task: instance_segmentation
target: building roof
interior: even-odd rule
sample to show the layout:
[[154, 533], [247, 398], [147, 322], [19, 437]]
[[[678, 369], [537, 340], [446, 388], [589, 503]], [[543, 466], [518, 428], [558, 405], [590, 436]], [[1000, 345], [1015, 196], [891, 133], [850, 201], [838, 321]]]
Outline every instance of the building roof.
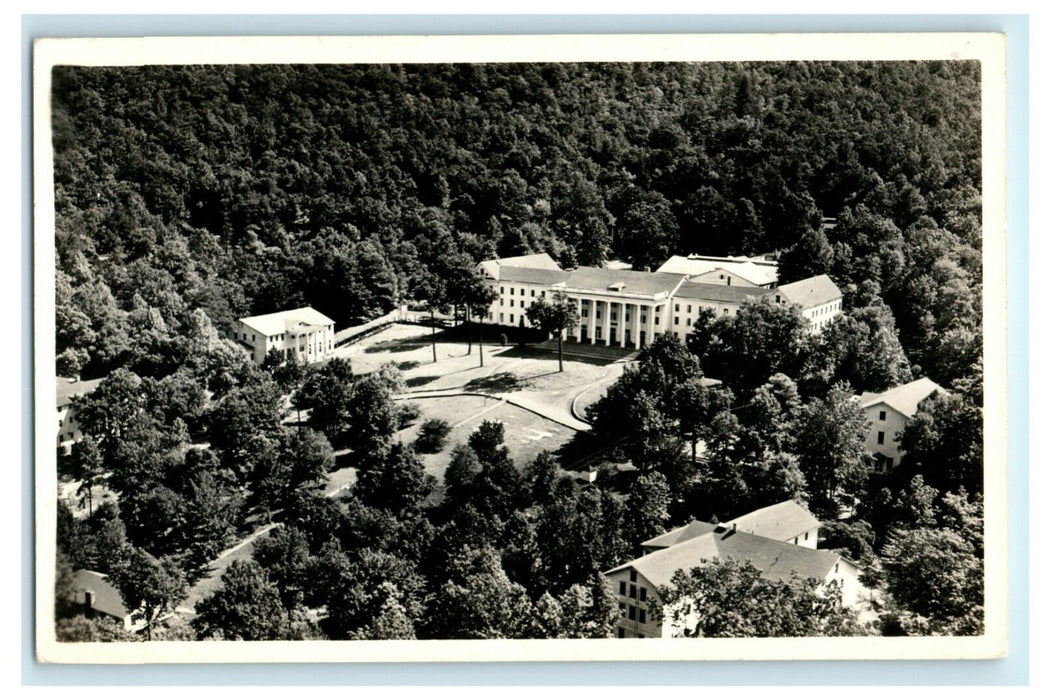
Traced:
[[500, 266], [498, 280], [502, 283], [520, 283], [550, 285], [558, 284], [566, 280], [568, 273], [559, 269], [550, 269], [533, 267], [513, 266]]
[[91, 393], [104, 379], [82, 380], [76, 380], [62, 377], [58, 377], [56, 381], [56, 405], [59, 409], [71, 403], [72, 398]]
[[[581, 266], [569, 273], [566, 282], [567, 289], [571, 289], [606, 293], [617, 293], [627, 295], [653, 296], [672, 293], [683, 280], [683, 275], [666, 273], [629, 270], [615, 270]], [[624, 285], [618, 290], [609, 289], [611, 286]]]
[[241, 323], [254, 329], [266, 336], [271, 336], [290, 331], [305, 329], [312, 327], [320, 328], [334, 324], [333, 320], [310, 307], [301, 308], [239, 319]]
[[730, 286], [717, 284], [692, 282], [686, 280], [679, 288], [675, 295], [679, 298], [701, 300], [713, 302], [724, 302], [740, 304], [747, 299], [753, 298], [767, 294], [769, 290], [759, 287]]
[[776, 290], [776, 294], [780, 294], [790, 303], [799, 305], [805, 309], [809, 309], [842, 299], [842, 292], [827, 275], [819, 275], [788, 284], [779, 286]]
[[726, 525], [736, 525], [739, 531], [784, 542], [820, 526], [820, 522], [804, 507], [792, 500], [788, 500], [783, 502], [753, 511], [730, 521]]
[[682, 256], [671, 256], [657, 271], [695, 276], [718, 270], [723, 270], [733, 275], [741, 277], [758, 286], [766, 286], [776, 283], [778, 278], [777, 262], [753, 259], [745, 256], [735, 256], [719, 257], [692, 255], [686, 257]]
[[546, 253], [536, 253], [527, 255], [502, 258], [495, 260], [500, 266], [521, 267], [550, 270], [560, 270], [559, 265]]
[[943, 388], [928, 378], [924, 377], [878, 394], [868, 392], [861, 395], [859, 399], [861, 408], [867, 408], [880, 403], [885, 403], [909, 418], [914, 416], [920, 403], [936, 391], [945, 391]]
[[106, 614], [122, 619], [129, 614], [117, 589], [106, 581], [107, 575], [84, 569], [78, 569], [73, 574], [73, 587], [76, 597], [76, 602], [84, 603], [84, 591], [93, 591], [95, 596], [93, 609]]
[[748, 562], [757, 568], [765, 578], [773, 580], [787, 580], [794, 574], [800, 577], [824, 580], [841, 556], [835, 552], [808, 548], [717, 525], [714, 531], [639, 557], [605, 573], [610, 574], [633, 568], [657, 588], [668, 585], [676, 571], [694, 568], [715, 559]]
[[694, 520], [686, 525], [674, 529], [641, 543], [642, 547], [649, 548], [658, 548], [669, 547], [683, 541], [704, 535], [714, 530], [718, 525], [697, 520]]

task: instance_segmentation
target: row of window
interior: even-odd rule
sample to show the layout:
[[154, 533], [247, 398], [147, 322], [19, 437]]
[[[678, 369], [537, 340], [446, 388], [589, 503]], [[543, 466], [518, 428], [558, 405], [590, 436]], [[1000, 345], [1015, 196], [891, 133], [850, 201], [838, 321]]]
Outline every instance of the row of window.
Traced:
[[630, 620], [638, 622], [641, 624], [646, 624], [646, 611], [624, 603], [620, 602], [619, 607], [620, 617], [626, 616]]
[[[639, 588], [632, 583], [629, 587], [629, 597], [635, 599], [639, 598], [642, 602], [647, 600], [647, 590], [644, 586]], [[624, 596], [628, 596], [627, 582], [619, 581], [619, 595]], [[631, 580], [636, 580], [636, 576]]]

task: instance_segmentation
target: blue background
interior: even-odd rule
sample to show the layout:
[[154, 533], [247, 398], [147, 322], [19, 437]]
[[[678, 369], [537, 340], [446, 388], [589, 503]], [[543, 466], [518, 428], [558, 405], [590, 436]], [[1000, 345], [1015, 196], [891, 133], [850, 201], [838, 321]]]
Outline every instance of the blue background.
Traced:
[[1025, 685], [1028, 681], [1028, 284], [1028, 17], [1024, 15], [642, 15], [426, 15], [403, 16], [379, 15], [27, 15], [22, 17], [22, 222], [23, 307], [22, 320], [22, 416], [33, 416], [32, 382], [31, 49], [34, 38], [214, 35], [336, 35], [629, 33], [884, 32], [1001, 32], [1007, 35], [1008, 85], [1008, 334], [1010, 613], [1009, 656], [995, 661], [600, 662], [570, 663], [322, 664], [151, 665], [129, 667], [39, 664], [34, 659], [33, 451], [32, 420], [23, 420], [22, 563], [22, 683], [28, 685], [73, 685], [96, 684], [177, 685], [485, 684], [624, 685], [693, 684], [791, 685], [892, 684], [906, 685], [979, 684]]

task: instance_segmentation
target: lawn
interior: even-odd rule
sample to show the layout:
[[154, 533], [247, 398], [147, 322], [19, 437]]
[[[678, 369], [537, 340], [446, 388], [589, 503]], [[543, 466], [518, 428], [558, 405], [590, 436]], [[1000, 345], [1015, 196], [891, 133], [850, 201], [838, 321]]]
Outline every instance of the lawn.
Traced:
[[526, 410], [492, 398], [457, 396], [414, 400], [423, 413], [414, 425], [397, 434], [405, 442], [413, 442], [422, 422], [430, 418], [442, 418], [454, 426], [446, 441], [445, 447], [438, 453], [421, 455], [427, 472], [441, 478], [449, 462], [453, 445], [466, 442], [468, 437], [484, 420], [499, 421], [505, 425], [505, 443], [517, 467], [522, 470], [542, 450], [555, 451], [574, 437], [575, 431]]

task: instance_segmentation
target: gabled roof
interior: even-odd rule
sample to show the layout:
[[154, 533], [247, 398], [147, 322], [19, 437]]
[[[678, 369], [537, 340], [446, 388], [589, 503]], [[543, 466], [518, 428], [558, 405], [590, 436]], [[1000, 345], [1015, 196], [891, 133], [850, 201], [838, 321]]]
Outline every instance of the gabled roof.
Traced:
[[499, 270], [499, 283], [521, 283], [551, 285], [557, 284], [566, 280], [568, 273], [556, 268], [552, 269], [532, 267], [512, 266], [501, 266]]
[[560, 270], [558, 264], [546, 253], [536, 253], [527, 255], [501, 258], [495, 261], [501, 266], [520, 267], [524, 267], [536, 269], [555, 270]]
[[675, 296], [679, 298], [701, 300], [713, 302], [727, 302], [740, 304], [747, 299], [758, 297], [768, 293], [772, 290], [756, 287], [730, 286], [716, 284], [692, 282], [687, 280], [679, 287]]
[[842, 299], [842, 292], [827, 275], [819, 275], [788, 284], [779, 286], [774, 292], [791, 303], [799, 305], [805, 309], [811, 309], [830, 302]]
[[85, 395], [92, 392], [104, 379], [82, 380], [74, 380], [62, 377], [58, 377], [56, 381], [56, 405], [59, 409], [69, 404], [74, 397]]
[[668, 584], [676, 571], [694, 568], [716, 559], [749, 562], [759, 570], [764, 577], [773, 580], [787, 580], [794, 574], [800, 577], [824, 580], [841, 556], [835, 552], [808, 548], [724, 527], [719, 525], [714, 531], [645, 555], [606, 572], [610, 574], [633, 568], [657, 588]]
[[239, 319], [241, 323], [248, 326], [269, 337], [289, 331], [306, 330], [310, 327], [324, 327], [334, 324], [333, 320], [310, 307], [301, 308]]
[[723, 270], [733, 275], [741, 277], [758, 286], [765, 286], [778, 282], [777, 261], [756, 260], [743, 256], [733, 256], [721, 257], [693, 255], [689, 256], [671, 256], [657, 271], [697, 276], [716, 270]]
[[726, 525], [735, 525], [739, 531], [784, 542], [820, 526], [820, 522], [804, 507], [792, 500], [782, 502], [753, 511], [730, 521]]
[[943, 388], [928, 378], [924, 377], [889, 390], [879, 394], [866, 392], [859, 397], [860, 406], [864, 409], [880, 403], [884, 403], [909, 418], [914, 416], [920, 403], [936, 391], [945, 391]]
[[569, 273], [565, 286], [570, 289], [607, 293], [613, 293], [611, 286], [620, 284], [625, 285], [617, 292], [623, 295], [653, 296], [672, 293], [683, 280], [683, 275], [665, 273], [630, 270], [614, 270], [591, 267], [579, 267]]
[[76, 602], [85, 603], [85, 591], [93, 591], [95, 596], [93, 609], [106, 614], [122, 619], [129, 614], [117, 589], [107, 582], [107, 575], [84, 569], [78, 569], [73, 574], [73, 588], [76, 598]]
[[712, 532], [717, 525], [697, 520], [694, 520], [686, 525], [674, 529], [641, 543], [642, 547], [647, 548], [658, 548], [669, 547], [681, 542]]

